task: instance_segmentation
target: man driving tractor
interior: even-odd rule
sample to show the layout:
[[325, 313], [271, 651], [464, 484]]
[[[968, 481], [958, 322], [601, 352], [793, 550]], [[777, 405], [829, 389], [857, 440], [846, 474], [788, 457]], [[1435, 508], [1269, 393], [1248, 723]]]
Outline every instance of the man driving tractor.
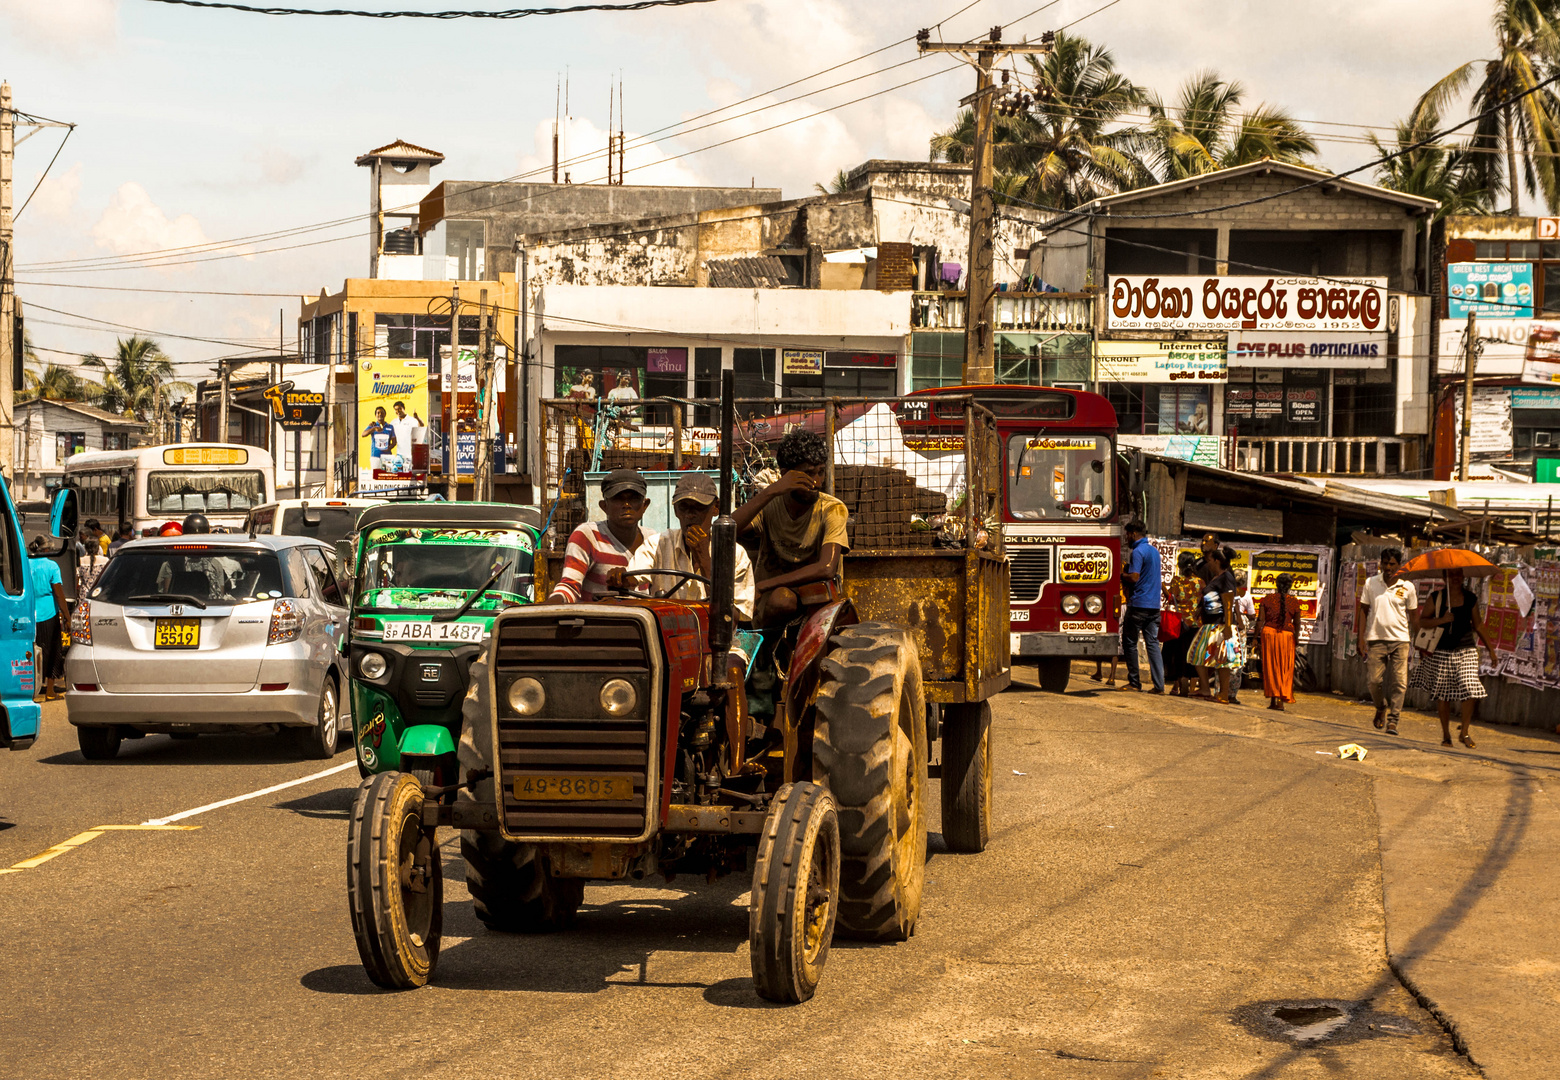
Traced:
[[[629, 567], [631, 559], [643, 549], [647, 554], [654, 551], [656, 536], [641, 529], [639, 523], [650, 506], [645, 478], [635, 469], [618, 469], [609, 473], [602, 482], [602, 497], [598, 504], [607, 520], [586, 522], [575, 529], [569, 539], [559, 578], [545, 603], [573, 603], [596, 600], [609, 594], [614, 570], [619, 574]], [[644, 592], [648, 587], [644, 577], [629, 579], [633, 588]]]

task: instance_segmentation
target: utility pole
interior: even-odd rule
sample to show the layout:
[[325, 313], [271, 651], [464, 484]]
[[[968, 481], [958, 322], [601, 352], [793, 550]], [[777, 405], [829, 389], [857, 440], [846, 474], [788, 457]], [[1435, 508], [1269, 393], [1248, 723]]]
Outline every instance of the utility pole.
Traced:
[[1464, 383], [1458, 480], [1465, 483], [1469, 478], [1470, 452], [1472, 420], [1471, 415], [1478, 350], [1475, 313], [1471, 309], [1468, 313], [1465, 334], [1465, 378]]
[[15, 136], [15, 116], [10, 85], [0, 81], [0, 472], [9, 480], [12, 476], [14, 453], [14, 384], [17, 366], [23, 363], [23, 358], [15, 354], [15, 321], [13, 203], [13, 179]]
[[443, 453], [442, 471], [447, 485], [447, 499], [452, 502], [459, 501], [458, 468], [458, 375], [459, 369], [460, 307], [459, 284], [452, 286], [450, 362], [441, 374], [441, 390], [447, 386], [449, 395], [448, 418], [445, 428], [445, 447]]
[[229, 443], [229, 403], [231, 367], [227, 361], [218, 359], [220, 386], [220, 393], [218, 413], [218, 430], [214, 441], [223, 444]]
[[993, 100], [996, 90], [991, 76], [998, 60], [1014, 54], [1040, 55], [1052, 52], [1053, 33], [1047, 32], [1039, 42], [1001, 44], [1001, 26], [990, 29], [987, 40], [963, 43], [931, 42], [929, 30], [922, 29], [917, 36], [920, 53], [939, 52], [959, 54], [977, 70], [976, 92], [960, 101], [960, 105], [974, 105], [975, 129], [972, 169], [970, 247], [966, 286], [965, 357], [962, 380], [967, 386], [995, 383], [992, 305], [995, 296], [994, 271], [994, 230], [996, 218], [993, 183]]
[[343, 349], [344, 326], [347, 316], [344, 303], [340, 317], [337, 321], [334, 352], [328, 352], [324, 358], [326, 366], [325, 383], [325, 413], [324, 456], [325, 460], [324, 497], [330, 499], [336, 496], [334, 473], [334, 425], [335, 403], [335, 375], [336, 367]]
[[473, 501], [492, 501], [493, 467], [492, 439], [489, 431], [492, 411], [491, 390], [493, 371], [493, 353], [492, 314], [487, 307], [487, 289], [479, 293], [479, 306], [481, 331], [479, 361], [475, 366], [477, 399], [476, 403], [477, 427], [474, 466]]

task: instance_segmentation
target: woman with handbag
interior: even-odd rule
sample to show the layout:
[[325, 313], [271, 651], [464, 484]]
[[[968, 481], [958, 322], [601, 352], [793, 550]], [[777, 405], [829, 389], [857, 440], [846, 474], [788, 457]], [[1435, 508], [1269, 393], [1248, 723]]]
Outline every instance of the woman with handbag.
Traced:
[[1446, 589], [1434, 599], [1436, 617], [1420, 622], [1421, 634], [1415, 645], [1427, 649], [1408, 682], [1411, 688], [1423, 689], [1436, 703], [1443, 733], [1442, 746], [1451, 746], [1450, 715], [1452, 704], [1460, 705], [1461, 719], [1459, 737], [1462, 744], [1471, 750], [1477, 747], [1470, 733], [1475, 701], [1486, 697], [1487, 693], [1479, 676], [1478, 642], [1482, 641], [1493, 665], [1496, 661], [1495, 650], [1478, 610], [1477, 596], [1466, 586], [1462, 570], [1445, 570]]
[[1277, 591], [1266, 596], [1260, 601], [1258, 620], [1261, 627], [1261, 654], [1263, 689], [1270, 700], [1269, 709], [1284, 711], [1286, 703], [1294, 703], [1293, 683], [1298, 625], [1301, 612], [1301, 602], [1290, 594], [1293, 580], [1290, 574], [1280, 574], [1276, 581]]
[[[1237, 629], [1235, 606], [1236, 579], [1229, 569], [1234, 552], [1227, 547], [1206, 552], [1203, 562], [1211, 576], [1202, 590], [1200, 608], [1201, 628], [1194, 639], [1190, 652], [1199, 674], [1199, 690], [1195, 697], [1229, 704], [1231, 672], [1245, 664], [1244, 635]], [[1216, 673], [1219, 691], [1216, 697], [1209, 695], [1211, 673]]]
[[[1183, 550], [1177, 558], [1177, 575], [1172, 579], [1167, 595], [1168, 605], [1164, 622], [1163, 649], [1166, 682], [1173, 684], [1170, 693], [1176, 696], [1190, 696], [1189, 680], [1197, 676], [1196, 667], [1188, 661], [1189, 652], [1200, 625], [1199, 608], [1204, 581], [1197, 571], [1201, 553]], [[1168, 632], [1170, 613], [1177, 615], [1178, 633], [1172, 637]]]

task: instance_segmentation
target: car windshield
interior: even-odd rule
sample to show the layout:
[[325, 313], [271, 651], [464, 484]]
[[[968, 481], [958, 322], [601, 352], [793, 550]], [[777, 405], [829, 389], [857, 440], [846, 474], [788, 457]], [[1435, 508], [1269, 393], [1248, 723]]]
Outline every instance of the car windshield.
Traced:
[[219, 470], [187, 471], [158, 470], [149, 473], [147, 479], [147, 510], [150, 515], [185, 514], [194, 511], [225, 513], [245, 511], [263, 502], [266, 497], [264, 474], [259, 471], [241, 471]]
[[201, 545], [188, 548], [121, 549], [107, 564], [88, 595], [91, 600], [122, 605], [136, 602], [137, 597], [167, 597], [171, 603], [182, 597], [208, 604], [233, 604], [280, 597], [285, 594], [279, 561], [274, 553], [243, 549], [222, 549]]
[[454, 529], [411, 527], [376, 527], [366, 536], [357, 592], [357, 607], [368, 610], [447, 609], [458, 607], [503, 566], [503, 573], [471, 610], [494, 611], [508, 603], [526, 601], [530, 595], [534, 545], [530, 532], [516, 529]]
[[1114, 485], [1114, 473], [1110, 440], [1103, 435], [1055, 436], [1016, 435], [1009, 438], [1007, 448], [1008, 503], [1012, 518], [1023, 520], [1106, 520], [1111, 516]]
[[361, 513], [361, 509], [345, 507], [310, 507], [306, 516], [311, 520], [306, 520], [303, 508], [289, 508], [283, 511], [281, 534], [291, 536], [303, 536], [320, 540], [330, 545], [348, 537], [355, 528], [357, 519]]

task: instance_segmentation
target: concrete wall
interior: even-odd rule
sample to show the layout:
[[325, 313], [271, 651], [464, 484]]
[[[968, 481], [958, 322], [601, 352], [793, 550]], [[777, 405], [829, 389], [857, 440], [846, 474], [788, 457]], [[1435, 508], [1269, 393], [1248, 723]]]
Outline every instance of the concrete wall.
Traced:
[[547, 334], [607, 333], [621, 327], [621, 334], [647, 332], [678, 336], [731, 339], [754, 337], [753, 347], [774, 347], [774, 342], [801, 339], [830, 341], [843, 348], [849, 339], [902, 338], [910, 332], [911, 302], [906, 292], [848, 291], [783, 289], [712, 289], [696, 291], [663, 288], [560, 285], [545, 285], [537, 300], [540, 329]]

